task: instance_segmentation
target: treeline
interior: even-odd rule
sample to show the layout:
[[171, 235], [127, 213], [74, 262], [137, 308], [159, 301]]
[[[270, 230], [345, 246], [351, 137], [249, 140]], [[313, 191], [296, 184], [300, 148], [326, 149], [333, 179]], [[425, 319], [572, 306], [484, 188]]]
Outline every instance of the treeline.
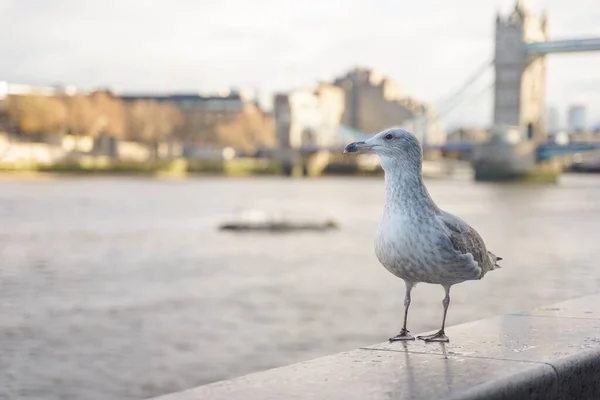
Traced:
[[65, 133], [96, 136], [102, 133], [121, 139], [145, 142], [165, 139], [173, 136], [176, 129], [183, 121], [180, 111], [172, 104], [141, 100], [127, 104], [105, 92], [97, 92], [87, 95], [59, 96], [25, 95], [10, 96], [8, 103], [8, 116], [21, 134], [34, 134]]
[[273, 121], [269, 118], [257, 107], [250, 107], [242, 112], [218, 118], [196, 110], [183, 113], [174, 103], [140, 100], [126, 102], [103, 91], [99, 91], [94, 93], [68, 96], [20, 95], [10, 96], [6, 111], [13, 126], [19, 134], [41, 136], [56, 133], [97, 136], [101, 134], [107, 134], [118, 139], [150, 143], [174, 139], [197, 144], [231, 146], [242, 151], [252, 151], [262, 147], [272, 147], [275, 141], [275, 130]]

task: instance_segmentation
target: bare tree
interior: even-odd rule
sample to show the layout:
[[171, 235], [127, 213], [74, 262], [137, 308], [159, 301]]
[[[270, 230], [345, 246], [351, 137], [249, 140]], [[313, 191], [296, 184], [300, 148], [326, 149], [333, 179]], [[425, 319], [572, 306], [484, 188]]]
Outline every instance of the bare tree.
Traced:
[[161, 103], [149, 100], [137, 100], [128, 107], [127, 111], [128, 133], [127, 138], [145, 143], [151, 147], [153, 152], [153, 157], [156, 157], [156, 148], [159, 142], [172, 140], [175, 129], [182, 123], [182, 117], [178, 108], [169, 103]]
[[274, 121], [266, 115], [256, 106], [252, 105], [247, 107], [232, 120], [217, 127], [218, 140], [221, 145], [228, 146], [251, 153], [260, 147], [272, 147], [275, 142], [275, 132]]
[[83, 95], [75, 95], [62, 98], [67, 108], [66, 125], [68, 131], [73, 134], [78, 135], [86, 135], [94, 133], [94, 122], [95, 120], [93, 107], [90, 97]]
[[66, 121], [66, 107], [60, 100], [54, 97], [39, 95], [11, 95], [8, 100], [8, 113], [10, 117], [16, 124], [22, 133], [31, 134], [46, 134], [58, 132], [62, 130]]
[[125, 106], [122, 101], [106, 91], [96, 91], [90, 95], [93, 112], [96, 122], [101, 121], [100, 123], [105, 131], [112, 136], [117, 137], [123, 137], [126, 129], [126, 115]]
[[126, 122], [125, 108], [122, 101], [103, 91], [98, 91], [88, 95], [79, 95], [64, 97], [63, 100], [67, 108], [67, 127], [69, 131], [75, 134], [79, 134], [97, 136], [101, 131], [115, 137], [124, 137]]
[[182, 122], [175, 131], [175, 136], [182, 141], [199, 145], [213, 145], [218, 143], [218, 139], [216, 129], [218, 124], [222, 123], [223, 119], [229, 119], [222, 113], [214, 112], [208, 112], [202, 109], [187, 109], [181, 111], [183, 118]]

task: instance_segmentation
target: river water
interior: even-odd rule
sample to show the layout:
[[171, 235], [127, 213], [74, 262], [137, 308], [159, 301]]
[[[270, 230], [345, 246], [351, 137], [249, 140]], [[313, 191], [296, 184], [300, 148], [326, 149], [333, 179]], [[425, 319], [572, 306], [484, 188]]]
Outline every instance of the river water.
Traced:
[[[373, 178], [328, 178], [309, 180], [274, 178], [223, 179], [209, 178], [172, 181], [132, 178], [61, 178], [29, 181], [5, 179], [0, 181], [0, 399], [99, 399], [143, 399], [205, 383], [384, 341], [400, 329], [404, 284], [380, 266], [373, 252], [373, 241], [383, 202], [383, 182]], [[466, 180], [429, 180], [428, 188], [440, 206], [463, 217], [483, 234], [491, 250], [504, 258], [501, 269], [488, 274], [483, 280], [455, 286], [447, 322], [451, 325], [593, 293], [600, 290], [600, 267], [596, 250], [600, 228], [600, 176], [567, 176], [557, 185], [505, 185], [479, 184]], [[330, 233], [236, 234], [219, 232], [216, 227], [242, 207], [280, 212], [294, 218], [335, 218], [342, 227]], [[420, 284], [413, 293], [409, 327], [414, 334], [439, 327], [443, 288]]]

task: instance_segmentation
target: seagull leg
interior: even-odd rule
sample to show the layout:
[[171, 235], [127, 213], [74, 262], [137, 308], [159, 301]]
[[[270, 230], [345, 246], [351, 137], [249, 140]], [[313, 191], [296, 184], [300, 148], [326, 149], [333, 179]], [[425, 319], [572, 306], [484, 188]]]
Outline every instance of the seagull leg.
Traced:
[[426, 342], [449, 342], [449, 338], [446, 336], [444, 331], [447, 312], [450, 301], [450, 296], [449, 294], [451, 286], [444, 285], [445, 292], [445, 296], [442, 302], [444, 308], [443, 315], [442, 325], [439, 331], [433, 334], [429, 335], [421, 336], [417, 336], [417, 338], [425, 341]]
[[411, 333], [407, 329], [407, 319], [408, 311], [411, 301], [411, 291], [414, 285], [412, 282], [405, 281], [406, 289], [404, 303], [405, 308], [403, 325], [401, 330], [399, 334], [394, 337], [388, 339], [391, 342], [395, 341], [410, 340], [414, 340], [415, 338], [409, 334]]

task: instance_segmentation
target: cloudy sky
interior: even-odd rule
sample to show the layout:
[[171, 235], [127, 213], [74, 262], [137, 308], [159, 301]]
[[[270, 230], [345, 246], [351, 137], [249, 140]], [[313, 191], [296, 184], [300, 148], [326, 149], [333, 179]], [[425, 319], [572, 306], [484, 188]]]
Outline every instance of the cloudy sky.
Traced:
[[[330, 80], [356, 65], [376, 68], [395, 80], [406, 94], [437, 105], [492, 55], [495, 15], [498, 10], [509, 12], [515, 0], [252, 0], [154, 0], [0, 0], [0, 80], [24, 83], [69, 83], [84, 87], [109, 86], [122, 90], [141, 91], [217, 91], [228, 87], [253, 88], [265, 99], [274, 91], [307, 86], [319, 80]], [[588, 105], [588, 121], [600, 124], [600, 53], [550, 55], [548, 75], [548, 103], [558, 106], [563, 123], [569, 103], [579, 102]], [[554, 38], [600, 36], [600, 0], [529, 0], [533, 10], [548, 10], [550, 35]], [[494, 76], [490, 73], [483, 77], [473, 92], [473, 97], [447, 116], [447, 123], [483, 124], [491, 120], [491, 92], [485, 90]]]

